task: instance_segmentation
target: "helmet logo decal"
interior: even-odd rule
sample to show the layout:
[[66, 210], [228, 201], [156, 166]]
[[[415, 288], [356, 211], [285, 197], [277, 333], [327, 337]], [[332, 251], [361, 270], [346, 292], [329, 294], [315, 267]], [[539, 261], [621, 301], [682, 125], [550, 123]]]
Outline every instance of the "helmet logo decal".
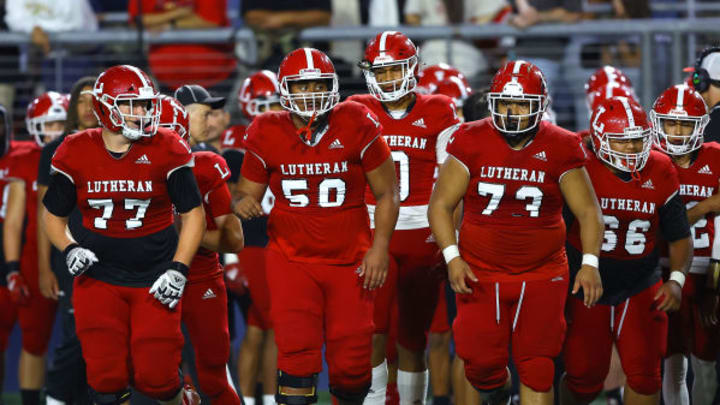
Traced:
[[593, 130], [597, 133], [601, 135], [604, 129], [604, 123], [598, 123], [599, 120], [602, 115], [606, 110], [602, 105], [598, 109], [592, 124]]

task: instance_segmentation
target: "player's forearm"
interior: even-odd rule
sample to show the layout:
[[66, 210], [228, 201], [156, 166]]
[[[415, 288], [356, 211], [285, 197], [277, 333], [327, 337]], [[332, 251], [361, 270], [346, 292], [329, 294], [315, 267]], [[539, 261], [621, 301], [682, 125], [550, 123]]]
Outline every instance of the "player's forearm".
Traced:
[[599, 256], [603, 238], [604, 236], [604, 225], [601, 218], [599, 210], [594, 209], [597, 207], [585, 208], [576, 218], [578, 220], [580, 228], [580, 234], [583, 253]]
[[142, 15], [142, 23], [144, 27], [151, 28], [169, 23], [183, 17], [187, 15], [187, 9], [183, 8], [179, 8], [161, 13], [151, 13]]
[[206, 231], [200, 246], [219, 253], [236, 253], [242, 250], [244, 246], [244, 239], [241, 222], [236, 216], [231, 214], [223, 216], [220, 229], [210, 231]]
[[182, 226], [179, 237], [177, 249], [174, 256], [173, 261], [177, 261], [189, 266], [202, 240], [206, 227], [205, 218], [205, 214], [202, 206], [198, 206], [187, 212], [181, 214]]
[[193, 13], [177, 20], [176, 21], [176, 28], [183, 29], [195, 29], [212, 28], [216, 28], [219, 26], [217, 24], [204, 19], [196, 14]]
[[670, 271], [681, 271], [687, 275], [692, 259], [692, 253], [693, 247], [691, 239], [688, 237], [672, 242], [668, 243], [668, 250], [670, 266]]
[[[50, 262], [51, 244], [45, 229], [45, 223], [42, 219], [37, 222], [37, 236], [38, 258], [38, 269], [39, 273], [47, 272], [51, 272]], [[37, 201], [42, 201], [47, 190], [47, 186], [38, 185], [37, 196]], [[42, 218], [44, 207], [41, 203], [37, 205], [37, 218]]]
[[388, 191], [378, 198], [374, 215], [375, 230], [373, 236], [373, 247], [381, 248], [385, 249], [389, 248], [390, 240], [396, 224], [399, 212], [399, 198], [397, 192], [392, 191]]
[[63, 251], [73, 242], [69, 237], [65, 231], [68, 223], [68, 217], [59, 217], [47, 211], [47, 209], [43, 209], [42, 219], [45, 223], [45, 230], [50, 241], [58, 250]]
[[707, 199], [700, 202], [691, 208], [687, 210], [688, 223], [692, 226], [698, 221], [707, 215], [711, 211], [709, 207], [709, 203], [708, 199]]
[[455, 208], [443, 203], [444, 202], [431, 199], [428, 211], [428, 218], [432, 232], [438, 246], [442, 249], [452, 245], [457, 245], [456, 229], [454, 223], [453, 215]]
[[17, 261], [20, 259], [22, 244], [22, 237], [23, 225], [25, 217], [25, 203], [26, 199], [24, 182], [17, 181], [9, 183], [5, 218], [3, 224], [3, 250], [6, 262]]

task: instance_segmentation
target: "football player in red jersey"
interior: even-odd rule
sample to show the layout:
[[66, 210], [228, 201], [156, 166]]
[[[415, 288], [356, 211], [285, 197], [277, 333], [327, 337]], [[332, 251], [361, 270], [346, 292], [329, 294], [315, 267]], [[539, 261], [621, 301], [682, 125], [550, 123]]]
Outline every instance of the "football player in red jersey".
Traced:
[[[237, 255], [237, 265], [246, 275], [251, 301], [247, 313], [247, 327], [238, 356], [238, 377], [240, 388], [246, 395], [243, 399], [246, 405], [255, 405], [254, 392], [259, 379], [263, 387], [263, 405], [273, 405], [275, 400], [277, 372], [277, 348], [274, 342], [274, 334], [270, 317], [270, 299], [266, 276], [265, 248], [268, 242], [267, 228], [268, 216], [272, 209], [274, 197], [268, 188], [261, 204], [264, 215], [243, 222], [246, 239], [246, 248]], [[279, 87], [276, 74], [266, 69], [250, 75], [244, 82], [238, 96], [239, 108], [250, 122], [265, 111], [281, 111]], [[239, 125], [233, 128], [233, 134], [226, 138], [228, 144], [235, 144], [237, 149], [241, 149], [246, 126]], [[231, 151], [226, 151], [225, 155], [229, 162], [233, 161]], [[230, 170], [240, 171], [240, 166]], [[233, 151], [236, 156], [241, 152]]]
[[[192, 261], [185, 290], [183, 294], [182, 321], [186, 327], [194, 349], [199, 388], [215, 403], [225, 405], [239, 405], [241, 402], [230, 379], [226, 364], [230, 354], [230, 342], [227, 309], [227, 298], [222, 268], [217, 252], [239, 252], [243, 246], [242, 226], [239, 219], [232, 212], [230, 192], [226, 182], [230, 172], [225, 161], [219, 154], [208, 151], [194, 151], [193, 155], [194, 161], [193, 171], [203, 200], [203, 206], [205, 210], [207, 229], [200, 246]], [[177, 133], [187, 141], [190, 135], [187, 129], [189, 125], [189, 117], [181, 103], [173, 97], [160, 95], [162, 105], [159, 125]]]
[[[276, 74], [268, 70], [262, 70], [254, 73], [245, 79], [237, 97], [238, 105], [244, 117], [249, 122], [262, 113], [268, 111], [281, 111], [279, 87]], [[222, 149], [243, 149], [242, 142], [247, 126], [239, 124], [231, 127], [224, 132], [222, 138]]]
[[[325, 342], [331, 392], [341, 404], [361, 404], [370, 388], [371, 370], [370, 364], [374, 291], [384, 283], [389, 260], [388, 250], [398, 211], [398, 196], [394, 165], [379, 122], [373, 113], [363, 105], [348, 101], [339, 104], [338, 80], [333, 64], [325, 54], [313, 48], [300, 48], [288, 54], [281, 64], [278, 75], [284, 112], [269, 112], [255, 118], [248, 129], [245, 145], [247, 151], [238, 188], [242, 198], [235, 209], [244, 219], [262, 215], [261, 200], [268, 185], [277, 199], [269, 218], [268, 230], [270, 241], [266, 251], [268, 285], [271, 293], [271, 313], [278, 351], [278, 392], [276, 399], [279, 404], [300, 404], [317, 402], [316, 381], [322, 366], [322, 347]], [[363, 196], [368, 184], [377, 202], [374, 219], [376, 231], [371, 235]]]
[[[610, 364], [612, 345], [616, 345], [627, 380], [624, 392], [624, 403], [634, 405], [659, 403], [661, 361], [665, 352], [667, 337], [667, 311], [679, 308], [682, 288], [689, 263], [692, 247], [685, 205], [680, 196], [677, 172], [667, 156], [651, 149], [652, 142], [649, 124], [645, 113], [637, 103], [625, 97], [613, 97], [598, 106], [591, 120], [592, 142], [588, 149], [590, 157], [586, 167], [601, 205], [605, 227], [600, 263], [604, 294], [596, 306], [588, 309], [579, 297], [569, 297], [568, 304], [569, 327], [564, 347], [566, 372], [561, 389], [561, 404], [589, 404], [601, 390]], [[571, 265], [571, 274], [575, 275], [581, 260], [581, 229], [572, 222], [568, 237], [568, 255]], [[663, 284], [658, 267], [656, 241], [658, 233], [669, 243], [670, 280]]]
[[[692, 390], [693, 404], [711, 405], [717, 387], [715, 365], [715, 360], [718, 353], [718, 302], [717, 289], [713, 282], [713, 273], [720, 265], [720, 238], [716, 237], [718, 222], [710, 196], [715, 195], [720, 179], [720, 148], [714, 142], [703, 144], [703, 132], [708, 121], [707, 107], [701, 95], [685, 83], [668, 88], [659, 96], [650, 112], [656, 146], [671, 158], [678, 173], [680, 185], [680, 195], [687, 208], [693, 243], [694, 253], [688, 277], [683, 287], [681, 307], [678, 312], [668, 314], [668, 352], [664, 363], [663, 396], [668, 404], [690, 405], [686, 380], [688, 357], [692, 360], [693, 371], [695, 376]], [[667, 270], [667, 262], [661, 259], [661, 264]]]
[[3, 229], [3, 248], [8, 271], [8, 288], [18, 307], [18, 315], [23, 338], [23, 347], [20, 358], [19, 372], [21, 392], [25, 405], [39, 404], [40, 390], [44, 386], [45, 374], [45, 356], [50, 338], [56, 311], [57, 302], [42, 295], [39, 285], [37, 236], [37, 196], [35, 192], [38, 169], [41, 152], [41, 145], [62, 134], [67, 114], [67, 97], [55, 92], [48, 92], [33, 100], [28, 106], [26, 114], [27, 131], [34, 137], [35, 141], [25, 142], [13, 148], [8, 155], [9, 159], [7, 177], [9, 181], [6, 190]]
[[[401, 404], [425, 403], [429, 378], [425, 353], [428, 333], [437, 302], [442, 277], [437, 247], [432, 238], [427, 217], [427, 206], [434, 182], [437, 166], [445, 159], [445, 145], [452, 130], [460, 121], [456, 113], [456, 107], [449, 97], [441, 95], [426, 95], [415, 91], [418, 59], [416, 46], [403, 34], [395, 31], [386, 31], [379, 34], [368, 44], [361, 64], [370, 94], [352, 96], [348, 99], [365, 105], [377, 116], [383, 129], [382, 135], [390, 148], [399, 178], [400, 192], [400, 212], [390, 245], [390, 254], [397, 280], [382, 289], [375, 304], [375, 323], [378, 334], [386, 334], [393, 297], [397, 296], [398, 314], [398, 362], [397, 387]], [[384, 404], [388, 373], [385, 361], [385, 339], [376, 336], [373, 357], [373, 385], [365, 403], [371, 405]], [[372, 192], [367, 190], [366, 199], [371, 219], [375, 208]]]
[[[0, 393], [2, 393], [4, 380], [5, 362], [5, 350], [7, 349], [9, 336], [17, 320], [17, 306], [14, 302], [7, 287], [7, 271], [4, 256], [0, 262], [0, 308], [3, 308], [0, 312]], [[11, 126], [12, 120], [4, 106], [0, 105], [0, 169], [4, 169], [6, 158], [10, 150], [10, 140], [12, 132]], [[0, 179], [0, 195], [4, 191], [6, 183], [6, 178]], [[0, 221], [4, 220], [0, 215]]]
[[[93, 109], [103, 127], [68, 135], [57, 150], [52, 160], [53, 175], [44, 198], [46, 231], [51, 242], [64, 253], [69, 272], [74, 275], [73, 299], [77, 333], [87, 365], [88, 380], [95, 404], [118, 404], [128, 400], [130, 381], [137, 390], [165, 404], [193, 403], [198, 397], [183, 392], [182, 378], [178, 371], [183, 340], [180, 328], [180, 302], [187, 279], [188, 267], [204, 234], [205, 216], [196, 182], [191, 169], [193, 161], [189, 145], [174, 132], [158, 127], [160, 112], [159, 95], [149, 77], [135, 66], [122, 65], [109, 68], [98, 77], [93, 88]], [[82, 225], [73, 230], [72, 239], [66, 232], [69, 214], [77, 206], [82, 214]], [[183, 219], [179, 237], [173, 225], [173, 207]]]
[[[586, 156], [577, 137], [572, 133], [541, 120], [548, 102], [545, 82], [539, 68], [525, 61], [519, 60], [508, 63], [495, 74], [488, 97], [491, 117], [463, 124], [449, 139], [447, 151], [449, 156], [442, 167], [431, 200], [428, 214], [433, 233], [448, 265], [449, 281], [455, 293], [458, 313], [453, 325], [457, 353], [465, 362], [466, 376], [485, 401], [494, 404], [505, 404], [510, 394], [510, 377], [507, 368], [510, 344], [521, 384], [520, 393], [522, 403], [553, 404], [554, 358], [560, 353], [565, 329], [564, 309], [569, 277], [565, 245], [565, 225], [560, 215], [565, 203], [579, 220], [582, 231], [582, 250], [587, 256], [572, 291], [585, 290], [585, 305], [593, 305], [603, 293], [596, 262], [603, 236], [599, 207], [584, 167]], [[464, 214], [459, 235], [459, 248], [453, 220], [453, 213], [461, 198], [464, 202]]]

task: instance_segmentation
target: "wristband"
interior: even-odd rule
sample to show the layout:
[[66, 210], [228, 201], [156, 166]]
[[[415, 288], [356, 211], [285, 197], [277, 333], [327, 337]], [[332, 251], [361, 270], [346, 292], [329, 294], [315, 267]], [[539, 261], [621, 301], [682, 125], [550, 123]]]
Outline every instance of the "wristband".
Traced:
[[593, 254], [584, 254], [582, 260], [582, 265], [586, 265], [599, 269], [599, 257]]
[[460, 253], [457, 245], [454, 244], [447, 247], [443, 249], [442, 253], [444, 257], [446, 263], [448, 263], [455, 258], [460, 256]]
[[711, 258], [707, 276], [707, 281], [706, 288], [716, 291], [716, 293], [720, 290], [719, 286], [720, 276], [720, 261]]
[[684, 273], [683, 272], [678, 270], [675, 270], [670, 273], [669, 280], [667, 281], [674, 281], [676, 282], [681, 286], [679, 287], [683, 288], [685, 281], [686, 277]]
[[189, 267], [183, 263], [178, 261], [173, 261], [170, 266], [170, 269], [175, 270], [179, 272], [185, 276], [186, 278], [189, 272]]
[[18, 261], [11, 261], [6, 263], [7, 273], [8, 274], [15, 272], [19, 272], [20, 270], [20, 262]]
[[63, 255], [66, 257], [71, 250], [77, 247], [80, 247], [80, 245], [76, 243], [70, 243], [63, 251]]

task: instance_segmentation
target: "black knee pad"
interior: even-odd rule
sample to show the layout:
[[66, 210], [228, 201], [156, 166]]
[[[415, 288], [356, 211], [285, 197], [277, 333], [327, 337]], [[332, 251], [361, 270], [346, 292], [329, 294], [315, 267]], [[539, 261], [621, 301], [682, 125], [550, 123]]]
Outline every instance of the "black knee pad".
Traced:
[[[288, 374], [278, 369], [278, 390], [275, 396], [275, 399], [278, 404], [285, 405], [304, 405], [317, 403], [318, 400], [317, 389], [318, 374], [316, 373], [308, 377], [301, 377]], [[287, 395], [281, 392], [281, 387], [298, 388], [312, 388], [311, 394], [301, 395]]]
[[490, 404], [500, 404], [504, 405], [506, 404], [510, 405], [511, 393], [511, 389], [507, 386], [508, 385], [491, 390], [481, 390], [476, 388], [480, 396], [482, 403], [486, 402]]
[[361, 391], [350, 392], [332, 387], [332, 385], [329, 389], [330, 393], [339, 399], [345, 402], [355, 403], [362, 404], [370, 389], [370, 385], [367, 386], [360, 390]]
[[96, 391], [89, 387], [89, 391], [92, 402], [97, 405], [119, 405], [129, 400], [131, 396], [131, 393], [129, 389], [114, 393], [100, 393]]

